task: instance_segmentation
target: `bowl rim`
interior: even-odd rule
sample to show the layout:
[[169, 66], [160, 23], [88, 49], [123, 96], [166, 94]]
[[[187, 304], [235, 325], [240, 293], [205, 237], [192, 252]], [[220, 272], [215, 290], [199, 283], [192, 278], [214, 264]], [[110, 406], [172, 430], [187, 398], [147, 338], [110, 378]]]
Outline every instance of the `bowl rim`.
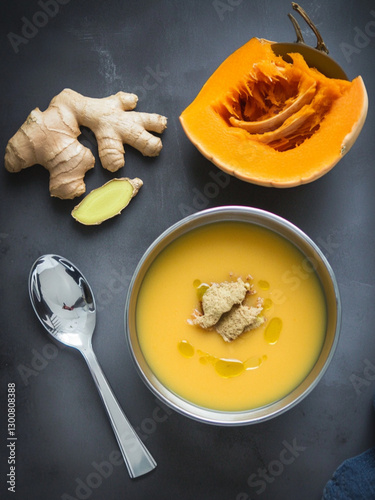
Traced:
[[[194, 420], [214, 425], [231, 426], [246, 425], [258, 423], [274, 418], [292, 408], [302, 401], [318, 384], [324, 375], [334, 355], [339, 340], [341, 325], [341, 299], [338, 285], [334, 272], [324, 254], [311, 238], [294, 224], [282, 217], [262, 209], [238, 205], [226, 205], [199, 211], [185, 217], [168, 227], [151, 243], [143, 254], [134, 271], [128, 289], [125, 306], [124, 317], [125, 338], [132, 360], [141, 379], [153, 394], [163, 403], [174, 410]], [[333, 308], [333, 335], [329, 345], [325, 348], [327, 336], [329, 316], [327, 320], [326, 336], [319, 355], [313, 367], [305, 377], [290, 393], [278, 400], [258, 408], [238, 411], [224, 411], [202, 407], [183, 398], [161, 383], [149, 367], [143, 355], [139, 344], [134, 344], [131, 337], [137, 336], [134, 332], [132, 336], [130, 321], [135, 325], [135, 319], [129, 314], [130, 306], [134, 303], [133, 317], [135, 316], [136, 300], [140, 286], [147, 271], [154, 258], [168, 246], [174, 240], [193, 229], [215, 222], [222, 221], [242, 221], [260, 225], [282, 236], [296, 246], [310, 260], [313, 255], [330, 287], [331, 297], [330, 303]], [[322, 276], [317, 273], [327, 302], [327, 291], [322, 282]], [[298, 240], [298, 244], [290, 240], [287, 235], [293, 235]], [[327, 351], [318, 368], [318, 363], [324, 350]], [[312, 253], [308, 257], [303, 249], [307, 249]]]

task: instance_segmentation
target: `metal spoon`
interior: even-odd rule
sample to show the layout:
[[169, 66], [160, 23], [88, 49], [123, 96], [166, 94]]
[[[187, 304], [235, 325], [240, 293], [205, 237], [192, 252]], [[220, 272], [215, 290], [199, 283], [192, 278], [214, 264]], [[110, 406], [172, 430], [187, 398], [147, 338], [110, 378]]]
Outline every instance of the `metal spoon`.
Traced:
[[102, 371], [92, 348], [92, 338], [96, 321], [96, 310], [94, 297], [91, 289], [85, 278], [73, 264], [61, 256], [49, 254], [39, 257], [31, 268], [29, 279], [29, 292], [34, 311], [43, 325], [53, 338], [80, 351], [85, 359], [99, 391], [110, 418], [111, 423], [130, 476], [134, 478], [144, 474], [156, 468], [156, 463], [128, 421], [118, 403]]

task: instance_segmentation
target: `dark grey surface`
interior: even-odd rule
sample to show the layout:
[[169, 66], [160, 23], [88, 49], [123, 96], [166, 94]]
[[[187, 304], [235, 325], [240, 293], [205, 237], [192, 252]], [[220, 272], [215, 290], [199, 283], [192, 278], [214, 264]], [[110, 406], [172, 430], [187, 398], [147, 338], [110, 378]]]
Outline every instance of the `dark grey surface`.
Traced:
[[[1, 78], [0, 151], [34, 107], [46, 108], [51, 98], [66, 86], [92, 97], [102, 97], [121, 90], [139, 93], [138, 110], [166, 114], [169, 126], [162, 137], [164, 147], [158, 159], [145, 158], [127, 146], [124, 175], [144, 179], [142, 190], [123, 215], [96, 228], [81, 227], [69, 215], [75, 202], [49, 198], [47, 173], [39, 165], [14, 176], [1, 169], [0, 282], [1, 341], [0, 430], [0, 497], [30, 500], [89, 499], [194, 499], [199, 500], [292, 499], [319, 500], [326, 481], [341, 461], [374, 445], [374, 420], [372, 399], [375, 387], [374, 228], [375, 158], [373, 99], [374, 80], [375, 14], [373, 1], [306, 1], [302, 3], [321, 31], [333, 57], [342, 65], [351, 79], [361, 73], [369, 93], [370, 107], [366, 125], [351, 152], [327, 175], [312, 184], [286, 190], [263, 188], [232, 179], [224, 186], [212, 186], [218, 170], [198, 153], [184, 134], [177, 118], [219, 64], [253, 35], [279, 41], [294, 41], [294, 34], [286, 13], [291, 11], [289, 0], [159, 1], [65, 1], [54, 16], [15, 53], [7, 36], [10, 32], [20, 35], [25, 18], [31, 20], [42, 8], [38, 1], [5, 1], [1, 13]], [[220, 428], [198, 423], [161, 407], [140, 380], [130, 360], [124, 340], [123, 311], [127, 287], [136, 264], [150, 243], [167, 227], [189, 213], [224, 204], [248, 205], [269, 210], [295, 223], [321, 247], [336, 273], [343, 303], [343, 323], [339, 345], [330, 368], [315, 390], [298, 406], [274, 420], [248, 427]], [[86, 365], [78, 353], [53, 346], [34, 315], [27, 293], [27, 276], [34, 260], [43, 253], [58, 253], [73, 261], [89, 279], [100, 307], [93, 348], [123, 408], [158, 462], [158, 468], [143, 479], [130, 480], [123, 464], [116, 462], [117, 443]], [[8, 383], [16, 383], [16, 494], [7, 492], [8, 461], [6, 400]], [[112, 177], [99, 163], [86, 177], [88, 191]], [[82, 141], [97, 154], [92, 134], [85, 130]], [[302, 22], [306, 41], [314, 45], [315, 39]], [[269, 469], [267, 479], [259, 479], [263, 469]], [[296, 444], [294, 454], [282, 450]], [[157, 81], [147, 77], [157, 71]]]

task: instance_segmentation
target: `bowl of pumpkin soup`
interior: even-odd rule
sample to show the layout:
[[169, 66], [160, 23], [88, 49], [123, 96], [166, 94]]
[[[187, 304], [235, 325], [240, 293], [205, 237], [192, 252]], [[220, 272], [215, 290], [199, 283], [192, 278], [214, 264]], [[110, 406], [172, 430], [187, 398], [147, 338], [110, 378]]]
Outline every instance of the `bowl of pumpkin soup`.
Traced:
[[293, 407], [309, 394], [323, 376], [333, 356], [339, 335], [341, 311], [339, 291], [334, 274], [327, 260], [316, 244], [303, 232], [289, 221], [264, 210], [240, 206], [223, 206], [202, 211], [184, 218], [165, 231], [147, 249], [136, 268], [129, 287], [125, 310], [125, 333], [131, 356], [142, 379], [154, 394], [173, 409], [193, 419], [217, 425], [242, 425], [260, 422], [276, 416]]

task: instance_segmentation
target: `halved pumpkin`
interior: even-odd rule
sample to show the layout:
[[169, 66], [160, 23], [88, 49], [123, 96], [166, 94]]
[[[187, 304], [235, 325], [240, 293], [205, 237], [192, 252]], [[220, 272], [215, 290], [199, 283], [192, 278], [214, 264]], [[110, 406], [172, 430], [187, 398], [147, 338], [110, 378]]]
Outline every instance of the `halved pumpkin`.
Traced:
[[187, 136], [203, 155], [224, 171], [245, 181], [260, 185], [278, 187], [290, 187], [313, 181], [329, 171], [353, 145], [359, 134], [366, 119], [368, 104], [367, 92], [362, 78], [358, 76], [351, 82], [339, 79], [328, 78], [314, 68], [310, 68], [300, 53], [290, 54], [292, 62], [287, 62], [272, 51], [272, 42], [263, 39], [253, 38], [226, 59], [205, 84], [196, 98], [181, 114], [180, 121]]

